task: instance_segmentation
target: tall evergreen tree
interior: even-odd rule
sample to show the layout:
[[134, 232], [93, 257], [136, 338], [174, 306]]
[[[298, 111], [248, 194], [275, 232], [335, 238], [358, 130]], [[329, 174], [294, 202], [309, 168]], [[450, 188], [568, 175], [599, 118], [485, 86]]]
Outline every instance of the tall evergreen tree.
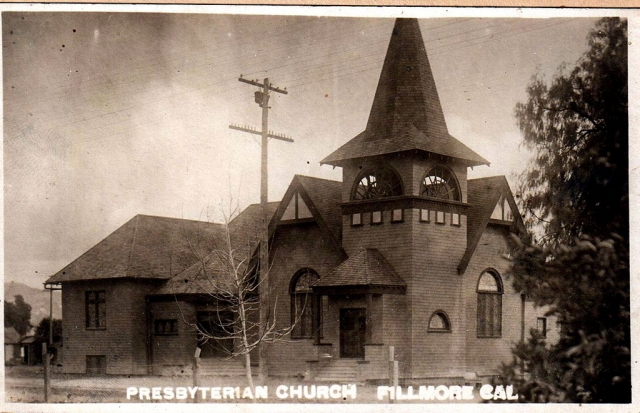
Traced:
[[513, 363], [503, 366], [502, 382], [516, 384], [522, 401], [627, 402], [631, 401], [628, 164], [627, 21], [617, 18], [600, 19], [589, 36], [589, 48], [571, 71], [558, 74], [548, 85], [537, 75], [528, 87], [528, 101], [516, 105], [516, 117], [524, 138], [524, 145], [535, 153], [532, 162], [521, 177], [519, 191], [528, 223], [539, 231], [537, 244], [522, 239], [513, 264], [514, 287], [541, 306], [548, 306], [548, 315], [555, 316], [562, 327], [558, 343], [547, 343], [533, 331], [530, 340], [515, 347]]

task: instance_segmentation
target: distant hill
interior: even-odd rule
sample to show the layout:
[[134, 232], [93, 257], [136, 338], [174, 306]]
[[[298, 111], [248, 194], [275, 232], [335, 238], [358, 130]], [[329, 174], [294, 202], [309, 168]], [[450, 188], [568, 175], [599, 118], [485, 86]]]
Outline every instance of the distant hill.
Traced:
[[[44, 318], [49, 316], [49, 304], [50, 294], [48, 290], [33, 288], [18, 282], [4, 282], [4, 292], [5, 300], [13, 303], [15, 295], [23, 295], [25, 302], [32, 306], [31, 317], [31, 324], [35, 327]], [[61, 299], [61, 291], [53, 291], [53, 317], [59, 319], [62, 317]]]

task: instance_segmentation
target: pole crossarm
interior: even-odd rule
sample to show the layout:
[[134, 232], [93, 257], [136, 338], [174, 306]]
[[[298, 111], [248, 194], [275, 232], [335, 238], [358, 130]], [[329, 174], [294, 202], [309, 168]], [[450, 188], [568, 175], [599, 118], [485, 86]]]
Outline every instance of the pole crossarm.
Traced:
[[[249, 127], [245, 127], [234, 125], [229, 125], [229, 128], [240, 131], [257, 135], [262, 135], [263, 132]], [[271, 132], [266, 135], [271, 138], [293, 143], [294, 141], [293, 139], [282, 134], [275, 134]]]
[[258, 334], [261, 338], [258, 346], [259, 368], [259, 377], [263, 385], [268, 376], [267, 357], [267, 344], [264, 340], [270, 329], [269, 313], [271, 306], [269, 286], [269, 248], [268, 243], [269, 239], [268, 186], [268, 145], [269, 137], [288, 142], [294, 142], [291, 138], [282, 135], [270, 133], [268, 127], [268, 119], [270, 91], [287, 94], [286, 88], [283, 90], [277, 87], [272, 86], [268, 78], [265, 78], [263, 83], [253, 80], [244, 79], [240, 74], [239, 81], [262, 89], [254, 93], [255, 101], [262, 109], [262, 127], [260, 132], [254, 129], [230, 124], [229, 128], [253, 134], [261, 135], [261, 167], [260, 200], [262, 220], [261, 225], [261, 236], [259, 260], [260, 281], [259, 286], [259, 329]]
[[[241, 82], [249, 84], [255, 86], [263, 88], [264, 84], [254, 80], [251, 80], [243, 78], [241, 74], [241, 76], [238, 80]], [[275, 92], [284, 94], [288, 94], [288, 92], [285, 87], [285, 89], [280, 89], [280, 88], [269, 85], [268, 89]]]

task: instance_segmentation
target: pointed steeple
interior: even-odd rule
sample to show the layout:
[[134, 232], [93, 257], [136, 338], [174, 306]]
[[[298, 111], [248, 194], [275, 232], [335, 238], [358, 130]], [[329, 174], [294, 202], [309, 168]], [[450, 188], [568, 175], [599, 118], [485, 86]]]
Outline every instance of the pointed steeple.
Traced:
[[392, 34], [369, 117], [366, 130], [321, 161], [326, 164], [339, 165], [348, 160], [391, 153], [417, 150], [457, 159], [471, 166], [490, 163], [449, 134], [417, 19], [397, 19]]
[[408, 128], [412, 124], [419, 130], [429, 136], [447, 135], [448, 131], [422, 37], [417, 19], [397, 19], [394, 27], [375, 95], [366, 130], [373, 132], [371, 138], [381, 138]]

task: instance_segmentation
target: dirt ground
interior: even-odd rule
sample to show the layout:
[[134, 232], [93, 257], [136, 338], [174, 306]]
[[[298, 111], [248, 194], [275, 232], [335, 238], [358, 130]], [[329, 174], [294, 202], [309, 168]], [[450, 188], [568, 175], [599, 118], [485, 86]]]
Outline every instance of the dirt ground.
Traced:
[[[90, 377], [82, 375], [64, 375], [55, 367], [52, 373], [50, 403], [195, 403], [191, 396], [183, 400], [155, 400], [134, 396], [127, 400], [127, 388], [133, 387], [140, 388], [168, 387], [173, 388], [193, 386], [192, 376], [159, 377], [155, 376], [114, 376]], [[5, 371], [5, 403], [44, 403], [43, 366], [6, 366]], [[281, 399], [275, 396], [277, 386], [293, 386], [329, 385], [333, 383], [311, 383], [295, 378], [269, 378], [267, 382], [269, 398], [259, 402], [275, 403], [364, 403], [387, 404], [388, 400], [378, 401], [376, 385], [357, 384], [357, 397], [353, 399], [314, 399], [310, 400], [293, 398]], [[246, 377], [237, 377], [202, 376], [199, 387], [240, 387], [240, 396], [247, 385]], [[199, 403], [252, 403], [252, 400], [239, 398], [214, 400], [208, 396]], [[438, 401], [396, 401], [396, 403], [443, 403]], [[479, 402], [477, 398], [468, 402]], [[463, 401], [455, 401], [455, 403], [466, 403]]]

